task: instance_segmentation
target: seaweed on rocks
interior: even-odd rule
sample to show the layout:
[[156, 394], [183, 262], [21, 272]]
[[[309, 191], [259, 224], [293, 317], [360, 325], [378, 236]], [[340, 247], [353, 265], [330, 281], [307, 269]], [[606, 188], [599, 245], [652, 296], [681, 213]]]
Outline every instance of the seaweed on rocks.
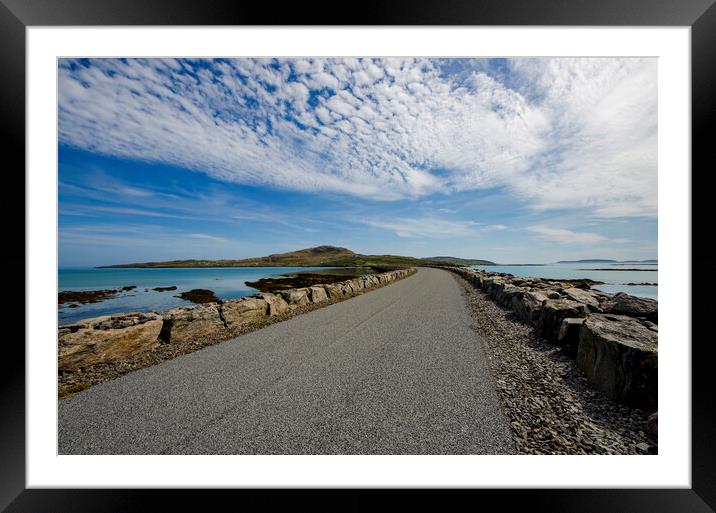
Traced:
[[186, 300], [190, 301], [197, 304], [212, 303], [221, 303], [222, 301], [217, 297], [213, 291], [206, 289], [192, 289], [192, 290], [180, 293], [177, 297]]
[[578, 279], [545, 279], [544, 281], [548, 283], [567, 283], [576, 288], [588, 290], [595, 285], [602, 285], [606, 282], [583, 278]]
[[109, 299], [117, 295], [120, 291], [113, 289], [102, 289], [104, 290], [81, 291], [62, 291], [58, 293], [58, 303], [61, 305], [67, 303], [94, 303]]
[[274, 292], [288, 289], [309, 287], [314, 285], [323, 284], [330, 284], [340, 282], [354, 278], [354, 276], [324, 274], [312, 273], [299, 273], [294, 276], [282, 278], [263, 278], [253, 282], [244, 282], [248, 286], [254, 288], [262, 292]]
[[114, 297], [123, 292], [128, 292], [138, 288], [134, 285], [126, 286], [117, 289], [107, 289], [83, 291], [60, 291], [58, 294], [58, 304], [60, 305], [70, 303], [69, 308], [74, 308], [78, 307], [77, 303], [83, 304], [100, 302]]

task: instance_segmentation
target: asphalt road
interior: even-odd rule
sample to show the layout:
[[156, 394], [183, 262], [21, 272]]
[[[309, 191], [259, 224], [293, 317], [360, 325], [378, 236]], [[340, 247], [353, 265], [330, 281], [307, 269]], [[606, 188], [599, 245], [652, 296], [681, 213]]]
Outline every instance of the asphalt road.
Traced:
[[499, 406], [481, 342], [470, 326], [471, 320], [459, 285], [449, 272], [422, 268], [417, 274], [390, 285], [340, 303], [314, 311], [237, 338], [106, 382], [59, 402], [58, 429], [59, 454], [508, 454], [513, 452], [508, 423]]

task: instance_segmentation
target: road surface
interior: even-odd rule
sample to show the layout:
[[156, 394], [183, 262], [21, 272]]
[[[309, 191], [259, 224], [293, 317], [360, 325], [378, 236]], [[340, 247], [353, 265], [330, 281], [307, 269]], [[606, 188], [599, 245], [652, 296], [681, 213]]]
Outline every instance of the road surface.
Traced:
[[513, 452], [508, 423], [501, 410], [480, 340], [470, 326], [471, 320], [460, 286], [448, 271], [421, 268], [415, 275], [360, 296], [300, 316], [96, 386], [58, 403], [58, 441], [60, 454], [507, 454]]

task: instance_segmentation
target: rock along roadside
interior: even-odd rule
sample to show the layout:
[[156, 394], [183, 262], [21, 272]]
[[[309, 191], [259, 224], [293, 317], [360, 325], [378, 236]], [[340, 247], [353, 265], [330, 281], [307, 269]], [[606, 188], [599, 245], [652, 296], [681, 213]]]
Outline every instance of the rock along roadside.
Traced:
[[482, 344], [470, 326], [472, 321], [459, 286], [448, 272], [423, 268], [412, 277], [364, 295], [304, 314], [228, 341], [104, 383], [59, 402], [59, 453], [64, 454], [508, 454], [513, 452], [508, 423], [500, 408]]
[[491, 299], [500, 305], [513, 311], [535, 329], [537, 335], [563, 348], [573, 358], [592, 386], [613, 400], [648, 411], [657, 410], [658, 338], [658, 304], [657, 300], [635, 297], [624, 293], [610, 294], [590, 289], [588, 284], [578, 287], [569, 281], [517, 277], [506, 273], [495, 273], [451, 266], [451, 270], [482, 291]]
[[134, 312], [87, 319], [58, 327], [58, 381], [60, 397], [112, 378], [234, 337], [303, 312], [331, 304], [397, 281], [415, 273], [415, 268], [394, 270], [375, 275], [354, 278], [337, 283], [313, 286], [307, 289], [291, 289], [282, 291], [278, 294], [264, 293], [235, 300], [209, 302], [191, 306], [173, 308], [164, 312], [138, 313]]

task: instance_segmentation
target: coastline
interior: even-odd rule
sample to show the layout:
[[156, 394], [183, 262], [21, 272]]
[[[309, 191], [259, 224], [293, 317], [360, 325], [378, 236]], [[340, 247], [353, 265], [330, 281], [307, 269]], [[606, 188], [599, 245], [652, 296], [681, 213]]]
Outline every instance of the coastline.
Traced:
[[280, 291], [276, 294], [262, 293], [240, 299], [202, 305], [178, 307], [162, 312], [139, 313], [132, 312], [86, 319], [58, 327], [58, 398], [65, 398], [99, 383], [113, 379], [130, 372], [166, 361], [262, 328], [271, 324], [366, 293], [410, 276], [416, 272], [415, 267], [359, 277], [336, 283]]
[[560, 347], [576, 364], [592, 387], [614, 401], [652, 413], [655, 426], [658, 405], [658, 301], [651, 299], [640, 298], [623, 293], [610, 294], [591, 289], [588, 284], [578, 285], [558, 280], [519, 277], [506, 273], [494, 273], [470, 269], [441, 267], [455, 273], [502, 307], [512, 311], [516, 317], [534, 329], [535, 335], [553, 346]]
[[520, 454], [655, 454], [658, 450], [658, 441], [648, 433], [648, 415], [642, 410], [617, 403], [592, 388], [576, 364], [563, 348], [537, 336], [533, 327], [521, 319], [513, 312], [500, 306], [485, 293], [472, 285], [459, 275], [453, 275], [463, 289], [469, 309], [474, 319], [473, 329], [484, 343], [501, 406], [509, 420], [515, 449]]
[[[245, 284], [264, 278], [280, 278], [282, 273], [295, 273], [308, 272], [333, 273], [333, 268], [304, 267], [185, 269], [178, 268], [156, 269], [97, 269], [91, 267], [60, 269], [58, 273], [58, 297], [79, 292], [91, 299], [94, 290], [114, 290], [115, 294], [107, 296], [101, 301], [81, 302], [58, 304], [58, 315], [60, 324], [75, 322], [83, 319], [127, 312], [157, 312], [180, 306], [187, 306], [193, 303], [176, 296], [196, 289], [211, 289], [221, 301], [236, 300], [256, 294], [260, 291]], [[344, 268], [345, 279], [356, 276], [354, 268]]]

